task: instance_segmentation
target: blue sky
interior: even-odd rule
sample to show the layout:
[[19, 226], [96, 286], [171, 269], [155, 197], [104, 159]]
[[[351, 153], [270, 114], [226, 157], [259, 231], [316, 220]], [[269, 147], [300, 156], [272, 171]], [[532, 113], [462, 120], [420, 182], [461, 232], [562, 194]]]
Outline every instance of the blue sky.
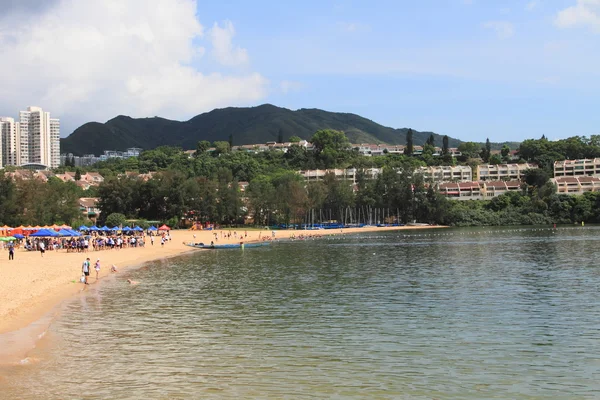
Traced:
[[600, 0], [468, 0], [374, 1], [331, 0], [292, 2], [258, 0], [252, 1], [154, 0], [150, 8], [144, 0], [111, 0], [82, 4], [65, 0], [23, 0], [24, 7], [9, 7], [0, 18], [0, 50], [4, 56], [0, 68], [0, 83], [6, 95], [0, 97], [0, 115], [14, 116], [27, 105], [41, 105], [61, 119], [63, 137], [88, 120], [105, 121], [119, 114], [141, 117], [157, 115], [182, 121], [217, 107], [248, 106], [270, 103], [291, 109], [312, 108], [356, 113], [390, 127], [433, 131], [464, 140], [519, 141], [544, 135], [553, 139], [600, 133]]
[[[271, 93], [265, 101], [290, 108], [313, 107], [357, 113], [388, 126], [432, 130], [465, 140], [517, 140], [544, 135], [554, 138], [600, 133], [600, 113], [595, 111], [599, 104], [598, 86], [599, 58], [591, 52], [598, 52], [599, 35], [586, 27], [561, 28], [554, 23], [559, 12], [575, 5], [576, 1], [464, 1], [460, 0], [384, 1], [305, 1], [292, 4], [262, 0], [251, 2], [203, 2], [197, 6], [199, 18], [209, 20], [229, 19], [235, 24], [238, 44], [248, 50], [252, 65], [272, 82], [283, 81], [295, 82], [294, 88], [284, 93]], [[588, 62], [587, 67], [575, 64]]]

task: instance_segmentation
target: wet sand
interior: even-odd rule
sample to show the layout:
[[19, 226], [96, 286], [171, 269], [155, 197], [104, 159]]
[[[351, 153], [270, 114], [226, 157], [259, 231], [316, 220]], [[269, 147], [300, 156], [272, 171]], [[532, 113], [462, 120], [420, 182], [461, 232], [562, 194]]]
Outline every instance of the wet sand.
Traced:
[[[99, 280], [110, 274], [110, 266], [115, 263], [119, 271], [117, 275], [127, 269], [153, 260], [176, 256], [191, 251], [213, 251], [211, 250], [196, 250], [184, 244], [191, 242], [202, 242], [208, 244], [214, 239], [214, 232], [219, 236], [216, 244], [239, 242], [245, 230], [235, 230], [238, 234], [238, 239], [234, 238], [234, 230], [202, 231], [176, 230], [171, 232], [171, 240], [162, 247], [158, 237], [152, 246], [148, 238], [145, 247], [129, 248], [118, 250], [89, 251], [88, 253], [68, 253], [64, 250], [46, 252], [43, 257], [37, 252], [17, 249], [14, 261], [8, 261], [8, 251], [0, 251], [0, 257], [4, 257], [4, 261], [0, 262], [0, 335], [0, 348], [23, 354], [15, 344], [18, 338], [26, 327], [33, 327], [28, 334], [32, 339], [27, 341], [30, 345], [44, 330], [45, 316], [65, 299], [82, 292], [85, 286], [79, 282], [82, 262], [89, 256], [92, 267], [99, 257], [101, 265]], [[428, 229], [435, 227], [371, 227], [330, 230], [303, 231], [299, 230], [277, 230], [275, 239], [288, 239], [293, 233], [297, 236], [307, 234], [320, 236], [395, 230]], [[263, 238], [271, 235], [271, 231], [248, 230], [245, 242], [258, 241], [260, 234]], [[96, 272], [92, 268], [89, 278], [90, 287], [96, 283]], [[231, 232], [231, 238], [221, 238], [221, 232]], [[0, 358], [7, 355], [0, 353]]]

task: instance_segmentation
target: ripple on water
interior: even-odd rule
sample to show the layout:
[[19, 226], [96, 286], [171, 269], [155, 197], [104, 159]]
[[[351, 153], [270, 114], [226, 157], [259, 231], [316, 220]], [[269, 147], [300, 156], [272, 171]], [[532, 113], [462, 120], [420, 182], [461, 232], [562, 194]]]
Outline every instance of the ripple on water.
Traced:
[[596, 398], [599, 389], [600, 347], [597, 339], [600, 326], [600, 308], [597, 292], [600, 276], [596, 263], [598, 238], [595, 230], [502, 229], [498, 230], [460, 229], [378, 234], [278, 244], [267, 248], [203, 252], [153, 264], [130, 274], [141, 283], [133, 287], [120, 278], [70, 302], [50, 330], [55, 346], [35, 355], [42, 361], [22, 369], [11, 369], [7, 374], [7, 394], [54, 399], [81, 397], [83, 387], [88, 398], [320, 398]]

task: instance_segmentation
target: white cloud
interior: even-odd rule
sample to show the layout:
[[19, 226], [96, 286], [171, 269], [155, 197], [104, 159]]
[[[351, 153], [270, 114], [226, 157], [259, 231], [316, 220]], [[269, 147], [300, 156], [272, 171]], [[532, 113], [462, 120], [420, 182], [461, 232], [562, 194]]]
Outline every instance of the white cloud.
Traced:
[[497, 36], [502, 39], [506, 39], [514, 35], [514, 28], [513, 24], [507, 21], [489, 21], [485, 23], [484, 22], [483, 27], [495, 31]]
[[350, 33], [363, 32], [369, 31], [370, 28], [369, 25], [357, 22], [339, 22], [338, 25], [341, 31], [344, 32]]
[[235, 35], [235, 30], [232, 22], [227, 20], [228, 21], [224, 21], [224, 27], [220, 27], [216, 22], [210, 32], [211, 39], [213, 47], [213, 54], [217, 61], [223, 65], [228, 66], [235, 66], [247, 64], [249, 60], [248, 59], [247, 51], [239, 47], [233, 47], [232, 40]]
[[[212, 65], [204, 60], [204, 30], [196, 16], [196, 0], [154, 0], [150, 8], [146, 0], [109, 0], [85, 2], [77, 0], [58, 0], [41, 15], [16, 19], [6, 14], [0, 18], [0, 85], [2, 92], [0, 99], [0, 114], [14, 115], [28, 105], [40, 105], [63, 119], [63, 125], [72, 128], [90, 120], [104, 120], [119, 114], [138, 116], [160, 115], [169, 118], [183, 119], [216, 107], [257, 103], [267, 95], [268, 81], [257, 72], [225, 73], [221, 71], [205, 72]], [[226, 22], [224, 29], [216, 25], [209, 31], [213, 51], [227, 65], [247, 63], [247, 52], [232, 45], [234, 30], [231, 22]], [[71, 132], [63, 130], [63, 135]]]
[[594, 31], [600, 33], [600, 0], [577, 0], [576, 4], [558, 12], [554, 22], [558, 27], [563, 28], [578, 26], [589, 26]]
[[531, 11], [535, 9], [539, 4], [539, 1], [537, 0], [533, 0], [529, 2], [528, 2], [525, 7], [527, 11]]
[[280, 89], [282, 93], [286, 94], [290, 92], [297, 91], [298, 91], [304, 88], [304, 84], [300, 82], [287, 80], [284, 80], [280, 82]]

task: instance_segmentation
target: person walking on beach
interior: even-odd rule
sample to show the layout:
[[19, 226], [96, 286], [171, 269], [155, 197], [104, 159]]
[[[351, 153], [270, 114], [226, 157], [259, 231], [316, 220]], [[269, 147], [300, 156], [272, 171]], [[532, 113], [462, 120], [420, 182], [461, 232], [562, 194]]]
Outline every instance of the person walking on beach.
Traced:
[[153, 247], [154, 243], [154, 236], [153, 235], [149, 236], [151, 237], [151, 244]]
[[9, 245], [9, 260], [14, 260], [14, 244], [11, 242]]
[[89, 257], [83, 262], [82, 267], [82, 271], [84, 275], [85, 279], [84, 280], [84, 284], [89, 285], [88, 281], [88, 277], [90, 273], [90, 259]]
[[98, 280], [98, 276], [101, 268], [100, 263], [100, 259], [97, 259], [96, 263], [95, 264], [95, 268], [94, 266], [96, 273], [96, 280]]
[[45, 245], [43, 241], [41, 239], [38, 245], [42, 258], [43, 257], [45, 252]]

